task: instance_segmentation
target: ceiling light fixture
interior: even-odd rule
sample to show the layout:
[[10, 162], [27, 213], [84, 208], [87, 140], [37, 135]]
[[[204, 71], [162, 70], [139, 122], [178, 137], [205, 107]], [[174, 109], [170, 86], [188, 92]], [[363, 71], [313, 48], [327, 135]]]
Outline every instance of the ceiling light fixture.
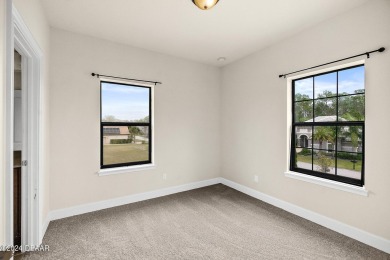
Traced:
[[199, 8], [203, 10], [207, 10], [210, 9], [217, 4], [219, 0], [192, 0], [193, 3]]
[[217, 61], [222, 62], [226, 61], [226, 58], [224, 57], [219, 57], [217, 60]]

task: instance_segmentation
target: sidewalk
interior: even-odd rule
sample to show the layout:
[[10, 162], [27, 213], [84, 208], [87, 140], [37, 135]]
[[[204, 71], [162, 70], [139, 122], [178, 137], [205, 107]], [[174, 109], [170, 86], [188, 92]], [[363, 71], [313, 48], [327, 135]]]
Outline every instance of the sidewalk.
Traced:
[[[337, 173], [337, 175], [343, 176], [355, 179], [360, 179], [361, 177], [361, 173], [358, 171], [349, 170], [345, 169], [338, 168]], [[311, 164], [303, 162], [297, 162], [297, 166], [300, 168], [306, 169], [310, 169], [311, 171]], [[331, 171], [327, 174], [335, 174], [335, 170], [334, 167], [331, 167]], [[314, 170], [316, 170], [317, 165], [314, 165]]]

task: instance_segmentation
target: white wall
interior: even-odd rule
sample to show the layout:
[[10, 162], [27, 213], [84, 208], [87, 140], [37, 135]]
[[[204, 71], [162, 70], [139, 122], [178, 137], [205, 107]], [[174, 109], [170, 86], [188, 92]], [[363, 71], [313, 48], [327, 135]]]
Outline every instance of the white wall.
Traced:
[[42, 154], [40, 168], [39, 183], [41, 191], [40, 204], [41, 217], [40, 222], [42, 227], [43, 226], [49, 211], [49, 165], [50, 161], [49, 142], [49, 106], [48, 108], [49, 100], [49, 64], [50, 36], [49, 38], [50, 29], [42, 6], [40, 0], [13, 0], [14, 5], [18, 11], [41, 49], [43, 54], [42, 69], [42, 78], [43, 78], [41, 95], [42, 103], [40, 117], [42, 132], [43, 147], [41, 147]]
[[[51, 92], [50, 96], [51, 126], [51, 154], [50, 209], [55, 210], [163, 188], [218, 177], [220, 161], [219, 144], [220, 73], [218, 68], [110, 42], [64, 31], [51, 29]], [[162, 81], [164, 85], [158, 85], [155, 89], [155, 147], [156, 169], [101, 177], [98, 176], [100, 156], [100, 93], [99, 80], [91, 76], [91, 72], [150, 80]], [[167, 181], [162, 180], [162, 174], [167, 174]]]
[[[283, 200], [385, 238], [390, 240], [390, 193], [389, 154], [390, 140], [388, 134], [390, 127], [389, 115], [390, 111], [389, 101], [390, 93], [390, 0], [369, 1], [370, 2], [345, 14], [337, 17], [232, 64], [222, 69], [222, 158], [221, 169], [223, 177]], [[382, 47], [386, 47], [387, 51], [382, 54], [373, 54], [366, 64], [366, 186], [370, 193], [368, 198], [285, 177], [288, 141], [286, 135], [288, 125], [287, 118], [287, 84], [285, 79], [279, 79], [278, 75]], [[259, 176], [259, 184], [253, 181], [255, 174]]]

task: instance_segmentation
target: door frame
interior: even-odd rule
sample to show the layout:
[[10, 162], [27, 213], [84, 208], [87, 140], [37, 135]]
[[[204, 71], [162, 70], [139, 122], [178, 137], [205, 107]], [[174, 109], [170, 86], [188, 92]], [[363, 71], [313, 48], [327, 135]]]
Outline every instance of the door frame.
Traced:
[[8, 25], [7, 36], [6, 92], [6, 167], [6, 234], [5, 241], [7, 245], [13, 245], [13, 155], [14, 95], [14, 50], [17, 50], [22, 56], [22, 71], [24, 68], [24, 75], [22, 74], [22, 96], [25, 107], [22, 118], [25, 123], [25, 128], [24, 139], [28, 139], [23, 145], [23, 160], [27, 160], [27, 166], [22, 166], [22, 240], [23, 252], [41, 244], [42, 240], [40, 215], [42, 205], [39, 186], [40, 182], [40, 168], [42, 156], [41, 133], [42, 130], [40, 117], [41, 105], [42, 70], [41, 68], [43, 55], [41, 50], [35, 40], [16, 8], [12, 5], [12, 1], [7, 1], [7, 21]]

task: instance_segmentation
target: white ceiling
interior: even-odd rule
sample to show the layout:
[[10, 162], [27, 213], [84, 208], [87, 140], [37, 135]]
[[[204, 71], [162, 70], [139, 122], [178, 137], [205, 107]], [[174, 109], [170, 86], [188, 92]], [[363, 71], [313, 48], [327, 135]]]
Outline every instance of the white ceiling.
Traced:
[[[345, 12], [366, 2], [368, 0], [221, 0], [212, 10], [202, 11], [195, 6], [191, 0], [42, 0], [49, 22], [53, 27], [130, 45], [136, 47], [167, 54], [213, 65], [222, 66], [295, 34], [320, 22]], [[227, 61], [217, 61], [217, 57], [226, 57]]]

